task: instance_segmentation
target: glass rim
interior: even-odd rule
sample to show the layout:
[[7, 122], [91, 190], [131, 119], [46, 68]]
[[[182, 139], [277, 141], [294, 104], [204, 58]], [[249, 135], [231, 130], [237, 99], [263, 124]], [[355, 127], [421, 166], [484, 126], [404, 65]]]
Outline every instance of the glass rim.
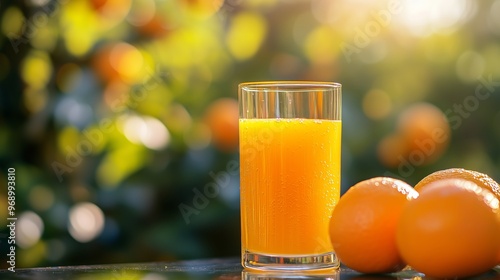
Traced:
[[238, 86], [239, 89], [244, 91], [251, 92], [262, 90], [275, 91], [292, 91], [296, 92], [312, 90], [317, 92], [318, 88], [328, 90], [334, 90], [341, 89], [342, 85], [337, 82], [309, 81], [288, 81], [266, 81], [246, 82], [240, 83]]

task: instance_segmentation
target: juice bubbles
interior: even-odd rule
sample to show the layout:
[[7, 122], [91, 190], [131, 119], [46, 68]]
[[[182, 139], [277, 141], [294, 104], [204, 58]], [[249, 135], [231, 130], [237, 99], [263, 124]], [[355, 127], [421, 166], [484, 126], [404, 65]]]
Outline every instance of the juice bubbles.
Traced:
[[240, 162], [242, 238], [242, 251], [271, 255], [316, 255], [333, 251], [328, 234], [328, 227], [332, 212], [340, 196], [340, 162], [341, 120], [297, 119], [240, 119], [239, 125], [240, 137]]

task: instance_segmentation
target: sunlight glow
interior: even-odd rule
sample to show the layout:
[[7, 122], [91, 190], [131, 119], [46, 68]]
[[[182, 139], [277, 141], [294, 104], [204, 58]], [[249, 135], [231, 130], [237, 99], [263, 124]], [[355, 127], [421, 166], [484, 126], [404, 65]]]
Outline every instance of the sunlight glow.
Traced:
[[453, 31], [467, 21], [476, 11], [476, 2], [469, 0], [444, 0], [440, 1], [428, 0], [415, 1], [411, 0], [401, 0], [404, 8], [401, 13], [396, 16], [402, 23], [408, 27], [409, 31], [415, 35], [423, 37], [436, 33], [446, 33]]

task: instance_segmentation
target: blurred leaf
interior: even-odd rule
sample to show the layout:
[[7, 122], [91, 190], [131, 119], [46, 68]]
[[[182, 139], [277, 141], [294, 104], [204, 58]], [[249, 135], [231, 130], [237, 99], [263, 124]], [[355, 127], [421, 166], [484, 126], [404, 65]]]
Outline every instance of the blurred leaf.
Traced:
[[245, 60], [254, 56], [261, 46], [267, 33], [267, 29], [268, 29], [266, 21], [262, 16], [256, 13], [248, 12], [241, 12], [233, 17], [230, 28], [226, 37], [226, 43], [232, 55], [238, 60]]
[[97, 169], [97, 180], [99, 185], [103, 187], [115, 187], [128, 176], [142, 167], [148, 158], [148, 154], [144, 147], [134, 144], [126, 143], [120, 147], [109, 152], [102, 160]]

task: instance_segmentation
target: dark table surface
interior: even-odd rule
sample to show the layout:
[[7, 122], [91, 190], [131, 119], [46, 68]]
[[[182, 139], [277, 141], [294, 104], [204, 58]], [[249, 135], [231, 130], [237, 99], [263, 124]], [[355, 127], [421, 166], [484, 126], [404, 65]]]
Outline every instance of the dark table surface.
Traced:
[[[74, 279], [79, 280], [165, 280], [188, 279], [218, 279], [222, 280], [235, 279], [257, 279], [261, 280], [282, 279], [323, 279], [346, 280], [380, 280], [409, 279], [422, 280], [422, 275], [410, 270], [387, 275], [364, 275], [342, 267], [338, 270], [324, 272], [315, 274], [293, 273], [282, 272], [278, 273], [260, 273], [243, 270], [239, 258], [228, 258], [224, 259], [213, 259], [170, 262], [125, 264], [93, 265], [38, 268], [17, 269], [13, 272], [6, 270], [0, 270], [0, 280], [17, 279], [56, 280]], [[500, 280], [500, 272], [493, 270], [474, 279]]]

